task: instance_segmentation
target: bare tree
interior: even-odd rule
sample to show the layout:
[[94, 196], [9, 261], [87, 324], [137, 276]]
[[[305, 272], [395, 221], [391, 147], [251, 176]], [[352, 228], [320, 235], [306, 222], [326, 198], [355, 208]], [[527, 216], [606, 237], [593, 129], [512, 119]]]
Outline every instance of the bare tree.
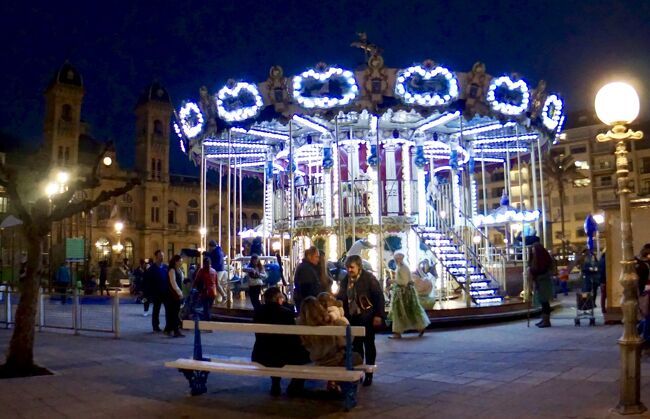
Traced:
[[100, 204], [129, 191], [140, 182], [138, 178], [132, 178], [118, 188], [102, 191], [93, 199], [73, 199], [78, 192], [100, 188], [102, 183], [98, 173], [103, 157], [112, 144], [107, 144], [97, 156], [91, 171], [87, 176], [78, 176], [70, 181], [66, 190], [48, 199], [37, 186], [45, 179], [50, 171], [49, 165], [35, 156], [19, 167], [13, 167], [0, 163], [0, 186], [4, 187], [10, 202], [9, 211], [22, 221], [22, 230], [27, 242], [27, 259], [26, 278], [18, 285], [21, 296], [16, 312], [14, 329], [8, 350], [5, 364], [0, 366], [0, 376], [9, 377], [29, 376], [37, 373], [42, 369], [34, 364], [34, 347], [35, 325], [43, 248], [51, 229], [52, 223], [60, 221], [80, 213], [89, 211]]

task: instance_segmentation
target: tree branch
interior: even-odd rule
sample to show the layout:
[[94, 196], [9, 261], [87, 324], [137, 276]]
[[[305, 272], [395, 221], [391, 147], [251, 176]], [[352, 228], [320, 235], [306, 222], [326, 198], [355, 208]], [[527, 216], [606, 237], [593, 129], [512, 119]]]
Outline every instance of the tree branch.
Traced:
[[15, 172], [7, 168], [5, 164], [0, 163], [0, 173], [4, 178], [0, 180], [0, 183], [6, 190], [10, 200], [10, 207], [12, 210], [24, 224], [31, 224], [32, 219], [29, 213], [25, 207], [19, 194], [17, 188], [17, 180], [15, 177]]
[[111, 141], [105, 143], [100, 153], [98, 153], [92, 166], [92, 170], [89, 176], [85, 178], [80, 178], [75, 180], [68, 185], [68, 189], [63, 193], [57, 196], [55, 199], [56, 204], [65, 203], [69, 202], [77, 191], [88, 189], [93, 189], [99, 187], [101, 183], [98, 172], [103, 159], [105, 155], [113, 146], [113, 142]]
[[77, 202], [73, 202], [63, 207], [58, 207], [54, 209], [50, 215], [50, 222], [54, 222], [62, 220], [79, 213], [88, 211], [102, 203], [107, 201], [114, 197], [120, 196], [134, 188], [135, 186], [140, 184], [139, 178], [132, 178], [121, 187], [110, 190], [103, 190], [95, 199], [87, 199]]

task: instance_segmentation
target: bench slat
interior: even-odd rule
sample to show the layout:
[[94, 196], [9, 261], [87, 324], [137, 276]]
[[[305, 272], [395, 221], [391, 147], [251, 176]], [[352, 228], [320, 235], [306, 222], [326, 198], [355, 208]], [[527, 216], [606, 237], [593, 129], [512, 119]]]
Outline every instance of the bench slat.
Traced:
[[[214, 322], [210, 321], [199, 321], [199, 330], [205, 330], [220, 331], [224, 332], [261, 333], [295, 335], [332, 336], [346, 336], [346, 326], [313, 326], [291, 325], [275, 325], [271, 324]], [[351, 326], [351, 332], [353, 337], [361, 337], [365, 336], [365, 328], [362, 326]], [[191, 330], [194, 329], [194, 320], [183, 320], [183, 328]]]
[[208, 361], [199, 361], [188, 359], [177, 359], [176, 361], [166, 362], [165, 367], [171, 368], [206, 371], [234, 375], [264, 377], [275, 376], [284, 378], [313, 379], [331, 381], [341, 381], [352, 382], [359, 381], [363, 376], [363, 371], [357, 370], [349, 371], [342, 367], [295, 366], [287, 366], [280, 368], [265, 367], [256, 363], [245, 364], [241, 363], [212, 362]]
[[[231, 356], [226, 356], [210, 355], [205, 357], [210, 359], [211, 362], [223, 363], [238, 364], [253, 364], [263, 366], [260, 364], [250, 361], [250, 358]], [[364, 371], [368, 373], [374, 373], [378, 367], [375, 365], [370, 365], [362, 364], [352, 367], [356, 370]], [[318, 366], [310, 365], [311, 368], [330, 368], [332, 367]], [[289, 368], [294, 367], [291, 365], [286, 365], [282, 368]]]

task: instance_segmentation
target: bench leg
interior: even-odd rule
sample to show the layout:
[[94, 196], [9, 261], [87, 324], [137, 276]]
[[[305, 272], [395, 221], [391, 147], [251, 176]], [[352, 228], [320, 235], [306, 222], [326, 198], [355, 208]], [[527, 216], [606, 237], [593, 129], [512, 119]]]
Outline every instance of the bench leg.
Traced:
[[357, 389], [358, 385], [357, 382], [341, 382], [341, 388], [343, 392], [344, 398], [344, 410], [349, 411], [357, 405]]
[[207, 392], [207, 379], [209, 372], [207, 371], [203, 371], [183, 369], [178, 369], [185, 377], [188, 380], [191, 391], [191, 395], [194, 396], [203, 394]]

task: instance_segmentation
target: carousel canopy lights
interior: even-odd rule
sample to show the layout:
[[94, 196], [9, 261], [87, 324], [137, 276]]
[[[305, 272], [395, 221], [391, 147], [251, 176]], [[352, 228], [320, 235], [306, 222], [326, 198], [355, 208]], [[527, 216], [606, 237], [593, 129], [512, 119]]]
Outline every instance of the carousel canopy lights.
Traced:
[[548, 96], [545, 102], [542, 113], [542, 120], [545, 127], [552, 131], [556, 129], [559, 125], [562, 114], [563, 102], [557, 95], [553, 94]]
[[217, 92], [216, 97], [217, 108], [219, 117], [228, 122], [239, 122], [256, 116], [259, 112], [263, 104], [262, 98], [257, 88], [254, 84], [242, 82], [238, 82], [233, 87], [225, 86]]
[[473, 145], [487, 144], [502, 143], [520, 141], [524, 141], [533, 140], [537, 139], [538, 135], [536, 134], [526, 134], [522, 135], [502, 137], [484, 138], [473, 141]]
[[214, 147], [231, 147], [235, 149], [239, 149], [258, 150], [262, 151], [268, 149], [268, 146], [261, 144], [242, 142], [212, 141], [205, 141], [203, 146]]
[[269, 131], [253, 128], [248, 130], [237, 127], [230, 129], [234, 132], [270, 139], [283, 140], [288, 140], [289, 136], [285, 134], [277, 132]]
[[460, 111], [456, 111], [456, 112], [444, 115], [432, 121], [424, 123], [424, 124], [417, 128], [417, 131], [424, 132], [428, 130], [437, 126], [445, 124], [455, 119], [460, 116]]
[[328, 109], [339, 106], [344, 106], [348, 104], [357, 97], [359, 91], [353, 72], [336, 67], [331, 67], [321, 73], [312, 69], [306, 71], [299, 75], [293, 77], [293, 96], [300, 105], [306, 108], [311, 108]]
[[329, 133], [329, 130], [325, 127], [311, 120], [306, 118], [299, 115], [293, 115], [293, 121], [304, 127], [317, 131], [323, 134]]
[[524, 80], [513, 81], [509, 76], [502, 76], [491, 81], [487, 95], [487, 100], [494, 111], [502, 113], [506, 115], [517, 116], [525, 112], [528, 107], [529, 101], [529, 89]]
[[528, 148], [526, 147], [513, 147], [511, 148], [493, 148], [477, 149], [473, 150], [478, 154], [483, 153], [504, 153], [511, 152], [509, 153], [524, 152], [528, 152]]
[[513, 122], [508, 122], [504, 124], [497, 123], [481, 126], [462, 131], [462, 135], [473, 135], [500, 129], [512, 127], [517, 124]]
[[540, 214], [539, 210], [529, 211], [519, 211], [512, 209], [514, 210], [509, 210], [502, 213], [494, 214], [490, 214], [486, 216], [478, 214], [474, 221], [477, 226], [503, 225], [504, 224], [516, 222], [534, 222], [539, 218]]
[[402, 99], [405, 103], [423, 106], [439, 106], [447, 104], [458, 97], [459, 92], [458, 81], [452, 72], [450, 72], [446, 67], [439, 66], [429, 69], [419, 66], [413, 66], [399, 72], [395, 88], [396, 95]]
[[179, 111], [180, 127], [175, 123], [174, 128], [177, 134], [182, 137], [181, 132], [189, 139], [193, 139], [201, 133], [204, 120], [203, 116], [198, 106], [192, 102], [188, 102], [183, 105]]

